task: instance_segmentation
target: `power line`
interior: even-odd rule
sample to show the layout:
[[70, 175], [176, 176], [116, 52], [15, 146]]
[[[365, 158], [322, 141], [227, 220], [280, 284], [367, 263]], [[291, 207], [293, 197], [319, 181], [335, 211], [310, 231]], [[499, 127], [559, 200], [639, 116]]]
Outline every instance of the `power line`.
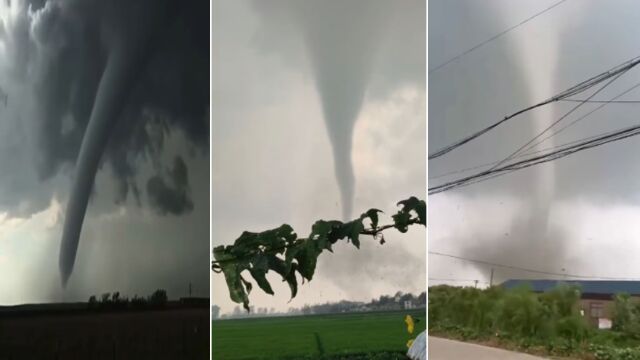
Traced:
[[[613, 133], [612, 131], [565, 143], [559, 146], [549, 147], [541, 150], [531, 151], [536, 147], [550, 138], [565, 130], [565, 129], [586, 118], [607, 105], [613, 103], [617, 103], [622, 102], [615, 100], [640, 87], [640, 82], [639, 82], [610, 99], [602, 101], [566, 99], [560, 101], [591, 102], [602, 103], [600, 105], [561, 128], [555, 132], [535, 143], [529, 146], [523, 151], [527, 152], [515, 156], [512, 158], [519, 158], [532, 155], [546, 151], [556, 149], [582, 141], [592, 139], [596, 137]], [[428, 178], [431, 179], [435, 179], [445, 177], [451, 175], [489, 166], [499, 164], [499, 161], [495, 161], [459, 170], [452, 171]], [[640, 101], [630, 101], [634, 103], [640, 103]]]
[[[534, 151], [519, 154], [513, 158], [521, 158], [537, 154], [546, 152], [547, 151], [560, 149], [570, 145], [593, 139], [598, 137], [613, 134], [618, 130], [613, 130], [615, 131], [610, 131], [575, 140], [558, 145]], [[499, 163], [499, 161], [492, 161], [494, 162], [489, 162], [457, 170], [451, 171], [430, 177], [429, 176], [429, 180], [436, 179], [444, 177], [477, 169], [494, 165]], [[527, 150], [531, 149], [533, 147], [529, 147]]]
[[568, 102], [581, 102], [592, 103], [596, 103], [613, 104], [611, 103], [620, 104], [636, 104], [640, 103], [640, 100], [621, 100], [617, 101], [607, 100], [590, 100], [570, 99], [563, 99], [559, 101]]
[[[494, 169], [506, 162], [510, 160], [521, 151], [536, 140], [543, 135], [549, 130], [559, 123], [586, 103], [583, 101], [576, 105], [563, 115], [539, 133], [526, 143], [520, 147], [514, 152], [504, 159], [493, 166], [490, 170]], [[594, 97], [622, 76], [628, 69], [612, 78], [600, 88], [588, 97], [586, 100], [589, 100]]]
[[525, 108], [506, 116], [502, 119], [466, 137], [451, 144], [441, 148], [433, 153], [428, 155], [428, 159], [431, 160], [444, 155], [453, 150], [473, 140], [494, 129], [500, 125], [517, 116], [542, 106], [568, 98], [585, 91], [607, 80], [618, 76], [634, 67], [640, 63], [640, 57], [636, 57], [588, 79], [579, 83], [556, 95], [543, 101]]
[[485, 181], [518, 170], [546, 162], [555, 160], [572, 154], [579, 151], [598, 146], [615, 141], [640, 134], [640, 125], [636, 125], [625, 129], [609, 133], [595, 138], [591, 140], [581, 142], [575, 145], [562, 148], [556, 151], [550, 152], [543, 155], [531, 158], [518, 162], [509, 164], [499, 168], [485, 171], [440, 185], [428, 189], [430, 195], [449, 190], [454, 188], [466, 186], [479, 182]]
[[[561, 132], [572, 126], [578, 122], [581, 121], [595, 112], [599, 110], [623, 96], [639, 87], [640, 87], [640, 82], [620, 93], [608, 101], [604, 101], [598, 106], [587, 113], [579, 117], [570, 123], [566, 125], [554, 132], [548, 136], [537, 142], [528, 147], [525, 151], [534, 148], [538, 145], [544, 142], [550, 138], [555, 136]], [[582, 103], [587, 102], [586, 100]]]
[[522, 25], [547, 12], [565, 2], [567, 0], [561, 0], [541, 11], [506, 29], [497, 34], [474, 46], [429, 70], [429, 74], [437, 71], [452, 62], [468, 54], [492, 41], [497, 39], [509, 32]]
[[430, 195], [478, 182], [483, 181], [518, 170], [543, 163], [555, 160], [572, 154], [581, 151], [602, 145], [611, 142], [620, 140], [640, 134], [640, 125], [635, 125], [614, 132], [606, 135], [601, 136], [553, 151], [517, 162], [510, 163], [498, 168], [489, 169], [476, 174], [448, 182], [444, 184], [432, 187], [427, 190]]
[[548, 275], [564, 277], [570, 277], [580, 279], [614, 280], [625, 280], [636, 281], [640, 279], [636, 278], [610, 277], [603, 276], [583, 275], [565, 273], [559, 273], [534, 269], [515, 266], [495, 263], [487, 261], [475, 259], [449, 254], [433, 251], [429, 251], [429, 254], [434, 255], [451, 258], [459, 260], [497, 267], [505, 268], [527, 272]]

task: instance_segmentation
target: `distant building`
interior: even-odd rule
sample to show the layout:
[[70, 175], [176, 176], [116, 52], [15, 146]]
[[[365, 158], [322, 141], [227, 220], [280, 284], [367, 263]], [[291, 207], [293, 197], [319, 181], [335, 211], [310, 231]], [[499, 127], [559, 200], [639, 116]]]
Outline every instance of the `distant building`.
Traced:
[[635, 298], [640, 299], [640, 281], [619, 281], [597, 280], [582, 281], [542, 280], [509, 280], [500, 285], [506, 289], [512, 289], [527, 284], [535, 293], [543, 293], [551, 290], [562, 284], [579, 286], [581, 293], [581, 298], [580, 302], [581, 310], [581, 314], [586, 317], [589, 323], [595, 327], [602, 328], [610, 328], [612, 324], [612, 306], [613, 298], [616, 294], [625, 293]]
[[404, 308], [405, 310], [409, 309], [413, 309], [415, 307], [412, 301], [410, 300], [405, 300], [404, 303]]
[[220, 311], [220, 307], [215, 305], [212, 305], [211, 308], [211, 317], [212, 319], [216, 319], [219, 317]]

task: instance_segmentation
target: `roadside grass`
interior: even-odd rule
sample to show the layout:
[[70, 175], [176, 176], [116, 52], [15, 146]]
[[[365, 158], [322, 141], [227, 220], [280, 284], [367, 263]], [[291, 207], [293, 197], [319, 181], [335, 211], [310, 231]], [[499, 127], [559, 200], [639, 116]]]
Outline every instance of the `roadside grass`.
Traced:
[[547, 293], [538, 294], [525, 287], [508, 290], [497, 287], [485, 289], [465, 288], [446, 286], [437, 286], [429, 288], [429, 335], [471, 342], [559, 359], [604, 360], [640, 360], [640, 314], [640, 305], [628, 301], [627, 296], [617, 297], [614, 302], [614, 319], [626, 326], [615, 330], [599, 330], [590, 326], [580, 312], [580, 293], [579, 288], [563, 285]]

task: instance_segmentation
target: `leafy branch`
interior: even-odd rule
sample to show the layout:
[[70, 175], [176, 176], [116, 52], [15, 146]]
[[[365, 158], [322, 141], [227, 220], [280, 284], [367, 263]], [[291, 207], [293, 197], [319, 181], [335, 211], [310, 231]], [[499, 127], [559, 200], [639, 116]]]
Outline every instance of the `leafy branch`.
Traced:
[[[233, 245], [214, 247], [213, 252], [212, 270], [217, 273], [224, 273], [231, 300], [237, 303], [242, 303], [245, 309], [249, 311], [249, 294], [254, 286], [241, 275], [246, 270], [264, 292], [273, 295], [273, 290], [265, 275], [270, 271], [275, 271], [290, 286], [292, 300], [297, 294], [298, 285], [296, 271], [305, 280], [310, 281], [313, 277], [319, 255], [325, 250], [333, 252], [332, 246], [339, 240], [345, 239], [359, 249], [360, 245], [360, 235], [368, 235], [380, 240], [381, 245], [385, 243], [383, 231], [394, 228], [403, 233], [408, 231], [409, 226], [416, 224], [426, 225], [426, 203], [414, 197], [398, 202], [400, 210], [392, 216], [393, 224], [378, 226], [380, 209], [370, 209], [358, 218], [348, 222], [319, 220], [312, 226], [311, 233], [307, 238], [299, 238], [290, 225], [284, 224], [277, 228], [258, 233], [244, 231]], [[365, 229], [364, 220], [370, 221], [370, 227]]]

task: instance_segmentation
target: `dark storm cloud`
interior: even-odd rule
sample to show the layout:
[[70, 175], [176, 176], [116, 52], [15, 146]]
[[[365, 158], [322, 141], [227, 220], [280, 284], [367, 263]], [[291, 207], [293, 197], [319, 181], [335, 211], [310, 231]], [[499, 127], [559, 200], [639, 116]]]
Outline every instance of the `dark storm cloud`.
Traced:
[[[181, 2], [173, 0], [128, 2], [120, 1], [113, 2], [65, 0], [50, 0], [43, 3], [13, 2], [6, 3], [2, 16], [3, 35], [0, 39], [5, 56], [1, 78], [3, 87], [9, 87], [9, 111], [4, 115], [6, 128], [18, 123], [14, 136], [21, 131], [29, 134], [23, 143], [34, 164], [34, 171], [23, 165], [24, 159], [7, 158], [2, 162], [26, 172], [10, 177], [1, 184], [6, 202], [1, 205], [12, 216], [28, 216], [48, 205], [56, 187], [31, 195], [28, 186], [18, 184], [20, 175], [27, 177], [32, 186], [34, 172], [40, 182], [53, 181], [61, 171], [75, 165], [60, 251], [60, 268], [64, 285], [72, 271], [83, 221], [97, 172], [103, 163], [109, 164], [117, 184], [116, 202], [123, 203], [131, 192], [140, 203], [137, 174], [138, 165], [144, 157], [156, 166], [158, 174], [149, 180], [149, 204], [158, 207], [159, 214], [179, 214], [193, 207], [186, 191], [188, 184], [178, 184], [179, 188], [169, 188], [161, 178], [162, 141], [154, 141], [173, 131], [181, 131], [196, 151], [206, 155], [208, 144], [209, 78], [208, 1]], [[174, 171], [187, 170], [182, 161]], [[167, 207], [171, 196], [174, 204]], [[154, 129], [156, 139], [150, 139]], [[21, 123], [26, 120], [26, 130]]]
[[188, 170], [184, 162], [181, 157], [175, 157], [174, 166], [168, 173], [168, 180], [159, 175], [153, 176], [147, 183], [147, 191], [151, 203], [160, 214], [166, 214], [168, 213], [176, 215], [189, 212], [193, 210], [193, 203], [190, 197], [189, 191]]
[[[177, 2], [172, 5], [170, 1], [118, 2], [49, 0], [28, 3], [18, 2], [12, 5], [16, 13], [4, 22], [1, 41], [5, 44], [7, 57], [2, 64], [5, 70], [4, 85], [10, 97], [9, 105], [14, 109], [7, 117], [9, 122], [25, 122], [28, 127], [25, 131], [37, 134], [30, 143], [33, 147], [32, 154], [40, 181], [49, 181], [70, 165], [74, 164], [94, 105], [96, 95], [114, 39], [130, 37], [126, 29], [133, 31], [158, 8], [167, 5], [175, 6], [170, 19], [157, 30], [156, 39], [142, 68], [134, 80], [112, 129], [101, 161], [109, 165], [120, 184], [119, 200], [123, 200], [137, 188], [136, 161], [144, 157], [157, 163], [162, 149], [153, 148], [148, 123], [166, 133], [178, 130], [184, 132], [197, 150], [204, 153], [208, 147], [209, 75], [208, 13], [209, 5], [206, 1]], [[40, 203], [30, 208], [31, 213], [39, 210], [47, 203]], [[11, 204], [1, 204], [2, 208], [12, 213]], [[18, 194], [29, 203], [28, 191]], [[26, 84], [20, 92], [18, 83]]]

